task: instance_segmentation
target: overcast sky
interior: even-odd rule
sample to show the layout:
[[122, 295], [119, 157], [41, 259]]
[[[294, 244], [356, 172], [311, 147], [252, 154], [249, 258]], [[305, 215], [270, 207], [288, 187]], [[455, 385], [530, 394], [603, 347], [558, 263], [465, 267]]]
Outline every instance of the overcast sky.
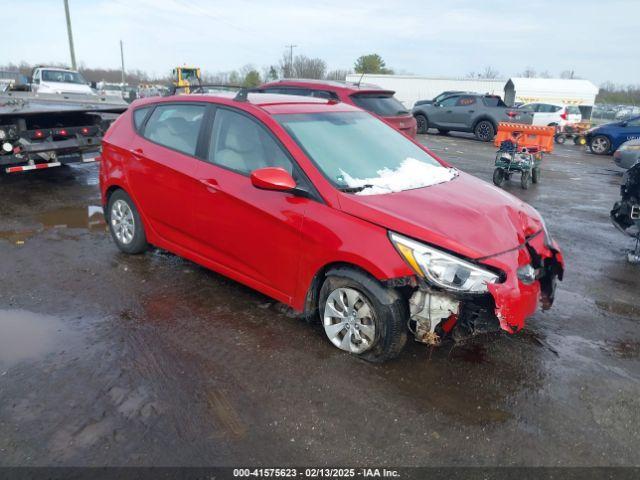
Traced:
[[[287, 44], [297, 44], [294, 53], [323, 58], [331, 69], [339, 68], [350, 69], [358, 55], [376, 52], [397, 72], [441, 76], [459, 76], [491, 66], [504, 77], [516, 75], [529, 66], [556, 76], [563, 70], [571, 70], [597, 84], [609, 80], [619, 83], [640, 83], [640, 0], [512, 0], [454, 1], [304, 0], [69, 0], [77, 59], [90, 67], [120, 68], [119, 39], [123, 40], [125, 48], [125, 67], [142, 69], [151, 73], [166, 74], [173, 66], [186, 63], [201, 66], [206, 72], [229, 71], [250, 63], [259, 68], [278, 63]], [[62, 0], [4, 0], [0, 63], [27, 61], [33, 63], [52, 61], [70, 63]]]

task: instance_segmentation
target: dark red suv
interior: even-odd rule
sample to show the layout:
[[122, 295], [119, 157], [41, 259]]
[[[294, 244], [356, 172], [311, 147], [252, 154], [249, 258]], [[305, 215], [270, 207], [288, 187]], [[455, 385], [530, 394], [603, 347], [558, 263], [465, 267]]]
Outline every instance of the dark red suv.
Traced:
[[359, 84], [344, 82], [316, 80], [282, 80], [262, 85], [258, 90], [267, 93], [309, 96], [336, 100], [357, 106], [378, 116], [394, 127], [414, 139], [417, 132], [417, 123], [411, 112], [404, 107], [394, 96], [394, 91], [384, 90], [375, 85]]
[[547, 309], [553, 301], [555, 281], [563, 272], [562, 257], [538, 213], [531, 207], [507, 193], [444, 163], [425, 148], [369, 113], [346, 103], [308, 97], [247, 93], [236, 95], [188, 95], [138, 100], [113, 123], [103, 139], [100, 182], [105, 214], [113, 238], [120, 251], [133, 254], [143, 252], [151, 245], [165, 249], [259, 290], [309, 317], [318, 317], [330, 342], [338, 348], [375, 362], [391, 358], [400, 353], [409, 332], [418, 340], [432, 345], [451, 335], [458, 338], [495, 328], [514, 334], [541, 303]]

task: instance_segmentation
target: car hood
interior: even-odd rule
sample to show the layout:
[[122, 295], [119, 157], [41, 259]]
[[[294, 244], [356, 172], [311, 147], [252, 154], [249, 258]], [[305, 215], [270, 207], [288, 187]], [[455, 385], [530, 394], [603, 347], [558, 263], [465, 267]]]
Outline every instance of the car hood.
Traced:
[[543, 221], [535, 209], [508, 193], [470, 175], [461, 173], [451, 181], [427, 187], [380, 195], [362, 195], [341, 194], [340, 205], [343, 211], [359, 218], [472, 259], [488, 257], [516, 248], [524, 243], [526, 238], [543, 229]]
[[75, 93], [92, 94], [93, 92], [89, 86], [84, 84], [71, 83], [59, 82], [46, 82], [42, 81], [41, 84], [40, 89], [47, 93], [50, 91], [54, 92], [71, 93]]

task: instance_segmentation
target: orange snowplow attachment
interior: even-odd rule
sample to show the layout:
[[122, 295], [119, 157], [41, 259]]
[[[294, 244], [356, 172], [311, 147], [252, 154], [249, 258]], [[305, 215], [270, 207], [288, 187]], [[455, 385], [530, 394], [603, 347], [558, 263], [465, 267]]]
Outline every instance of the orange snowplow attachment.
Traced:
[[528, 147], [526, 148], [536, 147], [541, 151], [548, 153], [552, 153], [554, 144], [555, 127], [539, 126], [501, 122], [498, 125], [498, 130], [494, 140], [495, 147], [499, 147], [502, 141], [509, 140], [517, 143], [519, 147]]

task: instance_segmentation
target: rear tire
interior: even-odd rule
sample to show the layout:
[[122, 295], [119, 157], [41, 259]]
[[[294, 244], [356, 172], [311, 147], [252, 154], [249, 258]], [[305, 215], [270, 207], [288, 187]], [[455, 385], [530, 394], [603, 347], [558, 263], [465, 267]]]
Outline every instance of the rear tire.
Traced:
[[134, 203], [128, 194], [123, 190], [119, 189], [112, 193], [107, 204], [106, 217], [111, 235], [118, 248], [123, 252], [129, 254], [140, 254], [147, 250], [149, 246], [147, 242], [143, 224], [137, 209]]
[[[327, 337], [334, 346], [370, 362], [382, 363], [398, 356], [402, 350], [407, 340], [406, 326], [408, 311], [406, 303], [394, 289], [385, 288], [374, 279], [354, 269], [344, 267], [330, 270], [327, 274], [319, 295], [319, 316]], [[360, 314], [367, 322], [360, 324], [359, 331], [353, 322], [357, 323]], [[345, 292], [352, 298], [360, 297], [350, 306]], [[358, 338], [368, 338], [367, 342], [358, 343]], [[347, 298], [344, 302], [336, 301], [336, 298]], [[370, 313], [367, 317], [363, 312]], [[350, 316], [350, 311], [356, 318]]]
[[417, 125], [417, 133], [420, 134], [425, 134], [427, 133], [429, 128], [429, 124], [428, 120], [426, 116], [422, 114], [416, 114], [415, 117]]
[[492, 141], [495, 135], [495, 128], [492, 122], [488, 120], [482, 120], [477, 123], [474, 129], [474, 134], [478, 140], [486, 142]]
[[504, 169], [500, 168], [496, 168], [494, 171], [493, 176], [493, 182], [496, 186], [501, 187], [504, 183], [505, 179], [507, 176]]
[[532, 171], [532, 175], [531, 177], [532, 183], [536, 184], [539, 183], [541, 171], [539, 167], [535, 167]]
[[522, 171], [521, 176], [521, 185], [522, 189], [527, 190], [529, 187], [531, 183], [531, 172], [529, 171]]

